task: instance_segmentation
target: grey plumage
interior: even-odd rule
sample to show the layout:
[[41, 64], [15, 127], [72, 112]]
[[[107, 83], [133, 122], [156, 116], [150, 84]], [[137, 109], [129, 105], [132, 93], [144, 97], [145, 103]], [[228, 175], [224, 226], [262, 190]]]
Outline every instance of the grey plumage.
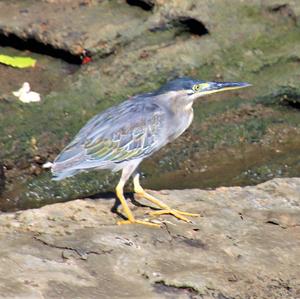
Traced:
[[56, 159], [52, 168], [54, 179], [61, 179], [87, 169], [96, 168], [107, 168], [116, 171], [122, 168], [122, 162], [148, 157], [155, 151], [159, 149], [166, 143], [163, 139], [163, 133], [167, 133], [166, 122], [166, 116], [171, 113], [166, 107], [152, 100], [146, 94], [135, 97], [107, 110], [91, 119], [79, 132], [74, 139], [62, 152]]

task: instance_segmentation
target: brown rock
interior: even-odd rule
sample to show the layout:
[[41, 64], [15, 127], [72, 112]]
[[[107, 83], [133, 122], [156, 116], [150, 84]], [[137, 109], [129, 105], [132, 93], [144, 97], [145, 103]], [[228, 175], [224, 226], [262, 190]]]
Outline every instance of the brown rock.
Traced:
[[[298, 298], [300, 287], [300, 207], [300, 178], [276, 179], [257, 186], [241, 188], [237, 187], [225, 188], [209, 191], [195, 189], [152, 193], [175, 208], [201, 213], [202, 217], [193, 219], [193, 224], [182, 223], [169, 216], [160, 217], [162, 228], [157, 229], [136, 225], [116, 226], [116, 221], [118, 217], [110, 212], [114, 200], [89, 199], [51, 205], [38, 209], [0, 215], [1, 238], [0, 249], [1, 260], [0, 275], [0, 298], [144, 298], [234, 298], [287, 299]], [[138, 206], [134, 211], [137, 217], [141, 218], [151, 209]]]
[[5, 178], [4, 167], [0, 162], [0, 196], [4, 190], [5, 186]]

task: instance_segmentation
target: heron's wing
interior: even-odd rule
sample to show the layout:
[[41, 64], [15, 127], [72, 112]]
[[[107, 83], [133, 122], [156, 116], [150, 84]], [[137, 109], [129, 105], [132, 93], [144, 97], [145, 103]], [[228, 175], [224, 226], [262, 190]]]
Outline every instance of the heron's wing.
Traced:
[[154, 151], [160, 148], [161, 140], [161, 135], [164, 125], [165, 117], [164, 119], [165, 111], [160, 106], [153, 102], [141, 101], [132, 99], [127, 101], [116, 107], [109, 109], [105, 114], [101, 114], [90, 121], [79, 133], [76, 137], [79, 141], [83, 136], [85, 141], [83, 145], [85, 152], [86, 160], [94, 160], [106, 162], [120, 163], [121, 162], [148, 156]]

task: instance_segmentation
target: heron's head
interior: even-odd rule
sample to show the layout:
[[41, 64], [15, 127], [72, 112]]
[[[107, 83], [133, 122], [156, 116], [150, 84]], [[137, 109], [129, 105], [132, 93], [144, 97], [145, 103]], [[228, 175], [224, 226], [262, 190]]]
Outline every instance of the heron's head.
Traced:
[[200, 97], [211, 94], [228, 90], [233, 90], [243, 88], [251, 85], [245, 82], [218, 82], [208, 81], [196, 80], [186, 77], [180, 78], [169, 82], [165, 85], [160, 88], [157, 92], [158, 95], [167, 94], [171, 97], [175, 97], [184, 101], [190, 102]]

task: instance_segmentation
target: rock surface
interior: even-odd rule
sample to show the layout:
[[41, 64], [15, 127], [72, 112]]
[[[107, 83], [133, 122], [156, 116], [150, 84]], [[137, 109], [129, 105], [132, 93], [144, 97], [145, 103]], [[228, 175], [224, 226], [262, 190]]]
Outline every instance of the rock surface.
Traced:
[[[91, 178], [82, 176], [54, 184], [42, 168], [43, 163], [53, 159], [87, 120], [97, 112], [117, 103], [134, 94], [155, 89], [171, 78], [184, 75], [205, 79], [250, 81], [254, 87], [246, 91], [219, 96], [195, 106], [195, 118], [192, 128], [179, 140], [143, 164], [147, 186], [159, 188], [206, 186], [262, 181], [274, 176], [299, 176], [299, 94], [299, 52], [300, 2], [289, 0], [244, 1], [148, 0], [123, 1], [65, 0], [22, 1], [0, 1], [1, 52], [13, 55], [30, 55], [37, 59], [37, 67], [29, 70], [13, 70], [0, 65], [1, 95], [0, 133], [1, 160], [5, 166], [7, 191], [0, 199], [1, 208], [16, 208], [36, 207], [51, 202], [68, 200], [111, 189], [116, 185], [110, 177], [93, 174]], [[228, 299], [263, 298], [300, 298], [300, 210], [300, 179], [277, 179], [255, 187], [220, 188], [213, 191], [191, 190], [155, 192], [171, 206], [201, 213], [202, 217], [189, 224], [181, 223], [168, 216], [161, 217], [162, 229], [154, 229], [138, 226], [115, 226], [118, 216], [112, 213], [113, 198], [80, 200], [46, 206], [38, 209], [0, 215], [0, 298], [206, 298]], [[24, 82], [25, 77], [43, 97], [40, 105], [24, 106], [7, 96]], [[92, 62], [81, 67], [67, 65], [57, 57], [69, 61], [69, 55], [80, 55], [85, 48], [92, 54]], [[137, 217], [142, 217], [150, 208], [132, 206]], [[5, 47], [21, 45], [21, 52]], [[26, 182], [26, 189], [18, 185]]]
[[5, 177], [4, 168], [2, 164], [1, 163], [0, 161], [0, 196], [4, 190], [5, 186]]
[[[244, 1], [236, 0], [166, 0], [115, 1], [103, 0], [53, 0], [35, 1], [22, 0], [18, 1], [0, 1], [0, 46], [20, 47], [22, 51], [5, 47], [0, 48], [1, 52], [11, 55], [32, 56], [38, 61], [34, 69], [16, 70], [0, 65], [0, 111], [0, 159], [6, 167], [6, 192], [0, 199], [0, 210], [40, 206], [44, 204], [91, 196], [95, 191], [95, 186], [104, 191], [112, 191], [115, 184], [107, 174], [94, 173], [92, 180], [83, 177], [67, 180], [59, 185], [53, 183], [42, 167], [43, 163], [53, 160], [56, 156], [90, 118], [104, 109], [118, 103], [131, 96], [142, 92], [154, 90], [170, 79], [185, 75], [207, 80], [247, 81], [253, 84], [252, 88], [212, 96], [198, 101], [194, 106], [195, 117], [191, 127], [182, 137], [164, 148], [141, 164], [145, 186], [155, 189], [212, 188], [222, 185], [240, 185], [255, 184], [276, 177], [294, 177], [300, 174], [299, 148], [300, 144], [300, 129], [298, 103], [300, 97], [299, 78], [300, 47], [299, 43], [300, 13], [300, 2], [289, 0]], [[42, 102], [35, 104], [27, 105], [16, 102], [11, 93], [23, 84], [25, 77], [33, 89], [42, 95]], [[84, 66], [66, 64], [68, 55], [78, 55], [86, 48], [92, 55], [92, 61]]]
[[[231, 299], [235, 298], [284, 299], [300, 298], [300, 178], [277, 179], [252, 187], [223, 187], [210, 191], [196, 189], [190, 190], [153, 192], [157, 197], [176, 208], [200, 213], [202, 217], [194, 219], [192, 224], [181, 223], [170, 216], [164, 216], [158, 219], [163, 225], [158, 229], [135, 225], [116, 226], [118, 216], [110, 211], [114, 203], [114, 198], [88, 199], [50, 205], [41, 208], [0, 215], [0, 254], [1, 258], [0, 277], [0, 298], [18, 299], [53, 298], [77, 299], [106, 298], [169, 298], [204, 298]], [[140, 218], [151, 208], [131, 205], [135, 215]]]

